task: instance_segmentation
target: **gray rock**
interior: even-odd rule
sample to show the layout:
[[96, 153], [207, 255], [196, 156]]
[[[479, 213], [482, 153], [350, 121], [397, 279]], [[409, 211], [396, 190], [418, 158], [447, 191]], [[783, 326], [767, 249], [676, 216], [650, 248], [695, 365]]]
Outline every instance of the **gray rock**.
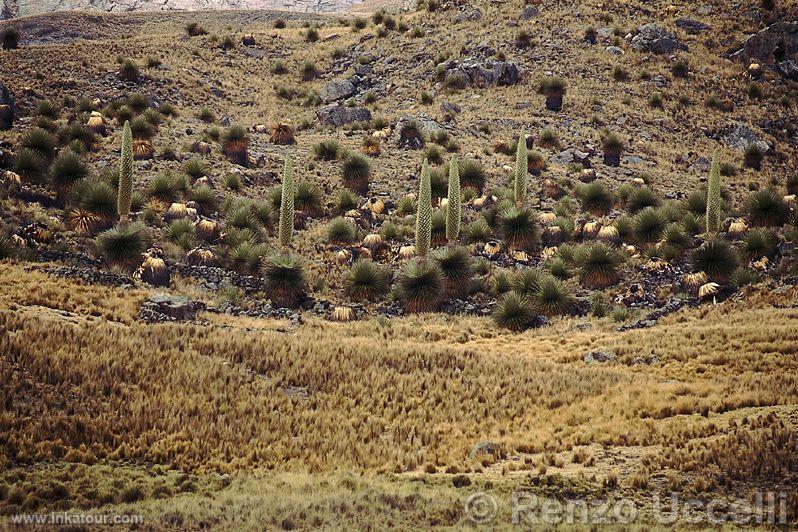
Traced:
[[479, 455], [488, 455], [494, 457], [499, 457], [501, 454], [501, 447], [499, 444], [489, 441], [481, 441], [476, 443], [470, 452], [468, 457], [473, 458]]
[[[400, 144], [400, 148], [406, 146], [401, 146], [403, 137], [402, 133], [405, 128], [405, 125], [414, 122], [423, 136], [428, 138], [432, 135], [437, 134], [445, 130], [444, 126], [426, 115], [420, 115], [416, 116], [404, 115], [397, 121], [394, 132]], [[419, 148], [422, 146], [408, 146], [415, 149]]]
[[368, 109], [357, 107], [346, 107], [337, 103], [333, 103], [320, 108], [316, 111], [316, 115], [322, 123], [338, 127], [356, 122], [366, 122], [371, 120], [371, 114]]
[[540, 12], [538, 8], [534, 6], [526, 6], [523, 11], [521, 17], [525, 21], [538, 16]]
[[356, 86], [351, 79], [343, 79], [331, 82], [321, 89], [319, 93], [319, 98], [326, 104], [352, 96], [356, 91]]
[[649, 52], [659, 54], [670, 54], [677, 51], [683, 51], [688, 50], [688, 46], [678, 41], [674, 35], [655, 23], [649, 23], [642, 26], [639, 30], [636, 36], [632, 38], [632, 49], [641, 52]]
[[583, 359], [585, 363], [601, 363], [615, 361], [617, 357], [614, 353], [605, 351], [594, 351], [583, 354]]
[[606, 52], [617, 56], [624, 55], [624, 51], [620, 47], [614, 46], [607, 46], [605, 49]]
[[692, 19], [684, 18], [680, 18], [675, 21], [676, 26], [686, 31], [691, 34], [696, 34], [705, 31], [709, 29], [709, 25], [699, 21]]
[[444, 63], [447, 78], [453, 80], [453, 84], [462, 88], [470, 86], [482, 88], [513, 85], [519, 82], [523, 73], [522, 68], [512, 61], [496, 61], [485, 59], [467, 58], [460, 62], [454, 60]]
[[473, 21], [477, 21], [482, 19], [482, 14], [480, 9], [467, 7], [453, 18], [457, 22]]
[[729, 147], [743, 151], [747, 149], [750, 144], [755, 144], [759, 147], [761, 151], [766, 152], [770, 150], [770, 145], [759, 137], [748, 125], [741, 122], [734, 122], [733, 124], [721, 132], [721, 140], [726, 143]]
[[199, 301], [193, 301], [183, 296], [176, 296], [165, 294], [156, 294], [149, 297], [143, 304], [140, 310], [140, 317], [144, 320], [150, 322], [177, 321], [190, 321], [195, 319], [198, 312], [205, 309], [205, 304]]
[[623, 157], [622, 161], [624, 164], [643, 165], [643, 164], [648, 165], [653, 164], [648, 161], [640, 157], [632, 155], [628, 155]]
[[784, 76], [793, 79], [798, 79], [798, 21], [780, 21], [750, 36], [743, 41], [741, 50], [732, 54], [733, 58], [749, 63], [754, 62], [772, 65]]
[[792, 60], [788, 60], [777, 63], [776, 67], [778, 72], [787, 79], [794, 80], [798, 80], [798, 61]]

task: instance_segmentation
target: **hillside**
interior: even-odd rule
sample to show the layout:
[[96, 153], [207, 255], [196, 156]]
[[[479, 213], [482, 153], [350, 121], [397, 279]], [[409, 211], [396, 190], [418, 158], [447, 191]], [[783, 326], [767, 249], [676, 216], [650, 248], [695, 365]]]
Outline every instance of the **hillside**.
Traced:
[[267, 10], [271, 9], [304, 12], [328, 12], [341, 11], [361, 5], [363, 0], [65, 0], [3, 0], [0, 9], [0, 19], [9, 19], [19, 17], [25, 17], [63, 11], [98, 12], [115, 13], [158, 11], [194, 11], [217, 10]]
[[[737, 508], [764, 489], [782, 498], [780, 519], [794, 524], [798, 510], [796, 377], [798, 132], [798, 9], [793, 3], [669, 2], [445, 1], [403, 11], [398, 3], [372, 1], [333, 14], [259, 10], [170, 11], [161, 13], [55, 13], [4, 22], [0, 67], [0, 391], [0, 514], [80, 510], [144, 515], [144, 528], [511, 528], [514, 491], [555, 500], [633, 501], [640, 526], [655, 525], [658, 496], [715, 501], [727, 522], [757, 513]], [[466, 501], [484, 491], [497, 502], [497, 514], [482, 522]], [[700, 510], [686, 508], [681, 523], [711, 524]]]

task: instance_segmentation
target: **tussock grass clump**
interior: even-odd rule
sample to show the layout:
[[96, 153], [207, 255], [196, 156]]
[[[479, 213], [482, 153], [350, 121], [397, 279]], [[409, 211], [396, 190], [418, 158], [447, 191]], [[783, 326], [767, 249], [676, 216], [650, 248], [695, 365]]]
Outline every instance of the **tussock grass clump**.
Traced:
[[313, 151], [317, 160], [333, 160], [337, 158], [340, 150], [339, 144], [336, 140], [332, 139], [319, 142], [313, 146]]
[[262, 262], [269, 252], [269, 248], [264, 244], [255, 241], [246, 237], [242, 234], [245, 239], [234, 244], [230, 249], [228, 257], [231, 267], [237, 272], [245, 274], [253, 274], [257, 272]]
[[20, 139], [20, 146], [33, 150], [45, 159], [51, 159], [54, 155], [57, 142], [55, 136], [47, 130], [36, 127], [27, 131]]
[[165, 203], [171, 202], [178, 198], [180, 191], [180, 184], [176, 178], [170, 173], [166, 172], [155, 175], [147, 186], [146, 193], [150, 198], [156, 199]]
[[201, 213], [207, 215], [214, 213], [217, 209], [217, 200], [215, 191], [209, 185], [200, 185], [190, 190], [189, 195], [188, 193], [189, 200], [195, 202]]
[[580, 281], [589, 288], [600, 289], [617, 284], [619, 280], [618, 266], [621, 264], [622, 260], [618, 252], [605, 244], [600, 242], [594, 242], [579, 247], [576, 252], [575, 261], [579, 268]]
[[305, 268], [299, 257], [288, 254], [278, 254], [267, 258], [263, 262], [262, 273], [266, 295], [277, 306], [294, 308], [299, 305], [305, 295], [305, 287], [306, 279]]
[[355, 241], [357, 237], [357, 228], [349, 221], [342, 217], [337, 217], [330, 221], [327, 227], [327, 241], [333, 243], [351, 243]]
[[0, 33], [0, 44], [4, 50], [10, 50], [17, 49], [20, 41], [21, 35], [20, 31], [15, 27], [5, 27]]
[[192, 179], [196, 180], [201, 177], [205, 176], [207, 171], [203, 160], [197, 157], [193, 157], [186, 162], [183, 168], [185, 173]]
[[753, 229], [747, 233], [743, 239], [743, 248], [746, 254], [750, 258], [759, 258], [763, 256], [771, 258], [776, 254], [779, 240], [777, 235], [771, 230], [763, 227]]
[[512, 281], [512, 289], [519, 294], [528, 297], [534, 297], [539, 291], [545, 275], [543, 271], [533, 268], [524, 268], [515, 275]]
[[562, 282], [550, 275], [543, 275], [538, 288], [534, 296], [535, 308], [541, 313], [547, 316], [564, 315], [569, 314], [575, 306], [576, 301]]
[[14, 171], [23, 178], [29, 181], [37, 181], [41, 179], [46, 172], [47, 164], [47, 160], [36, 150], [29, 148], [22, 148], [14, 155]]
[[369, 260], [359, 260], [353, 264], [345, 279], [345, 292], [347, 296], [357, 301], [374, 300], [386, 294], [389, 291], [392, 275], [390, 268], [373, 262]]
[[597, 181], [581, 186], [578, 190], [578, 196], [581, 202], [582, 209], [596, 216], [601, 216], [605, 215], [611, 210], [614, 203], [614, 198], [612, 193], [604, 183]]
[[464, 238], [465, 242], [470, 244], [477, 243], [484, 243], [489, 241], [492, 236], [492, 230], [484, 218], [479, 218], [467, 226], [466, 227], [464, 233]]
[[781, 194], [774, 189], [769, 188], [752, 193], [746, 202], [746, 208], [751, 223], [756, 226], [777, 227], [784, 225], [787, 219], [789, 209]]
[[648, 187], [641, 187], [643, 188], [634, 189], [627, 198], [626, 205], [627, 208], [630, 213], [634, 214], [648, 207], [659, 207], [660, 201], [655, 192]]
[[668, 220], [661, 210], [650, 207], [646, 207], [635, 215], [632, 222], [635, 238], [642, 243], [650, 243], [658, 241], [662, 236], [668, 224]]
[[9, 237], [4, 232], [0, 232], [0, 260], [11, 258], [16, 255], [16, 249], [13, 243]]
[[334, 202], [334, 208], [336, 213], [343, 214], [350, 210], [357, 208], [358, 204], [358, 196], [348, 189], [344, 188], [339, 190], [336, 194]]
[[706, 242], [700, 247], [693, 251], [690, 260], [693, 270], [697, 272], [703, 271], [708, 275], [711, 280], [718, 282], [726, 282], [738, 267], [740, 262], [737, 253], [731, 245], [725, 240], [721, 238], [714, 238]]
[[344, 160], [342, 167], [342, 181], [344, 186], [352, 191], [362, 195], [367, 194], [369, 187], [369, 181], [371, 174], [371, 164], [367, 157], [361, 154], [354, 152], [349, 152]]
[[141, 222], [125, 225], [121, 225], [103, 232], [96, 239], [98, 254], [110, 264], [128, 268], [136, 265], [141, 261], [142, 255], [152, 241], [147, 229]]
[[247, 166], [247, 153], [250, 139], [246, 128], [241, 125], [235, 124], [226, 130], [222, 136], [222, 151], [228, 158], [232, 162], [241, 166]]
[[77, 181], [89, 176], [90, 172], [88, 164], [78, 155], [71, 151], [67, 151], [60, 152], [53, 163], [51, 169], [51, 173], [54, 184], [59, 191], [64, 191]]
[[466, 248], [460, 247], [446, 247], [433, 254], [433, 259], [443, 276], [445, 284], [445, 294], [449, 297], [461, 298], [467, 295], [470, 289], [473, 272], [473, 267], [471, 255]]
[[409, 262], [400, 272], [397, 282], [397, 296], [402, 303], [406, 311], [411, 313], [422, 312], [431, 312], [437, 310], [444, 296], [446, 286], [444, 277], [437, 263], [422, 257]]
[[70, 190], [69, 204], [79, 209], [84, 210], [97, 216], [106, 221], [112, 220], [117, 215], [117, 193], [113, 186], [107, 180], [96, 178], [85, 178], [75, 183]]
[[499, 215], [497, 219], [497, 226], [502, 238], [508, 247], [519, 249], [530, 249], [537, 245], [540, 239], [541, 233], [539, 222], [537, 217], [531, 209], [523, 207], [518, 207], [513, 205], [504, 209]]
[[513, 291], [511, 291], [504, 295], [495, 308], [493, 317], [496, 324], [501, 327], [509, 329], [516, 332], [520, 332], [529, 328], [533, 323], [537, 315], [533, 304], [530, 299]]

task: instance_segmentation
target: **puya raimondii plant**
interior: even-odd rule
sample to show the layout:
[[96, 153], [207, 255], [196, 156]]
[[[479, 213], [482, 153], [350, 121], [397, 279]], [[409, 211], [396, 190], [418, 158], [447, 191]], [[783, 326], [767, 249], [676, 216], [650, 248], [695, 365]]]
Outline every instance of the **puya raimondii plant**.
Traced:
[[416, 225], [415, 242], [417, 255], [421, 257], [425, 257], [429, 251], [431, 240], [432, 218], [431, 191], [431, 175], [428, 161], [425, 159], [422, 165], [417, 204]]

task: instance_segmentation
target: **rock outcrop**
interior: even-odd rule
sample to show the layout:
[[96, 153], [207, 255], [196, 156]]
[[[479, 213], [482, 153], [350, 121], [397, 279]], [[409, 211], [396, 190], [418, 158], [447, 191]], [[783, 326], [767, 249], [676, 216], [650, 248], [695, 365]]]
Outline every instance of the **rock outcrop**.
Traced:
[[371, 120], [371, 113], [368, 109], [360, 107], [349, 107], [341, 105], [337, 103], [333, 103], [320, 108], [316, 111], [316, 115], [323, 124], [338, 127], [350, 124], [356, 122], [367, 122]]
[[631, 46], [635, 51], [644, 52], [649, 52], [659, 54], [670, 54], [679, 51], [684, 51], [688, 49], [686, 45], [677, 40], [675, 36], [657, 24], [649, 23], [644, 25], [639, 29], [638, 34], [633, 37], [631, 42]]
[[513, 85], [519, 82], [523, 74], [522, 68], [512, 61], [495, 61], [487, 59], [468, 58], [461, 61], [452, 60], [442, 63], [448, 83], [462, 88], [469, 87], [485, 88], [495, 86], [504, 86]]
[[769, 65], [786, 78], [798, 80], [798, 21], [787, 22], [781, 21], [767, 27], [743, 41], [741, 49], [731, 56], [748, 64], [757, 63]]

